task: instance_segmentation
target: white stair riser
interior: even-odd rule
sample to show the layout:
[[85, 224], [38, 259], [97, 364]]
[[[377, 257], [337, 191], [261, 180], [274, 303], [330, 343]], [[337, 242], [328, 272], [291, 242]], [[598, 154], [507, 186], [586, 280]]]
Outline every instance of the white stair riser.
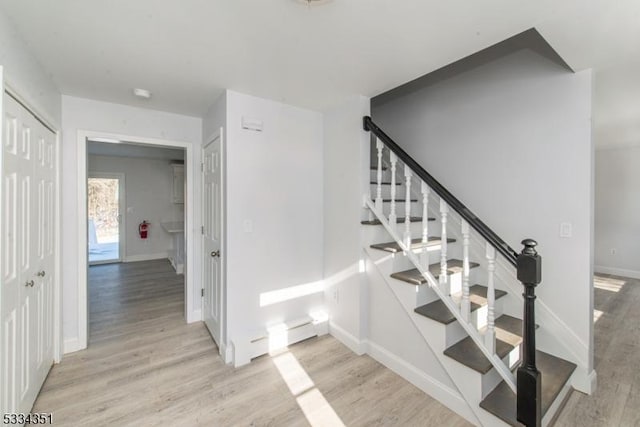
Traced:
[[[455, 344], [468, 336], [466, 332], [459, 323], [458, 320], [446, 325], [446, 343], [447, 347], [451, 346]], [[471, 313], [470, 320], [477, 329], [486, 325], [487, 319], [487, 306], [485, 306]], [[496, 318], [503, 314], [503, 298], [495, 300], [495, 314]]]
[[[367, 245], [388, 242], [393, 240], [385, 228], [381, 225], [362, 225], [363, 237], [363, 242]], [[417, 238], [422, 236], [422, 222], [412, 222], [410, 225], [410, 229], [412, 238]], [[429, 236], [439, 236], [441, 226], [434, 221], [429, 221], [428, 228]], [[403, 235], [405, 228], [405, 223], [397, 223], [397, 230], [398, 234]]]
[[[390, 185], [381, 185], [381, 193], [383, 198], [390, 198], [391, 194], [391, 190], [392, 186]], [[396, 185], [396, 198], [404, 198], [406, 191], [406, 187], [403, 185]], [[371, 183], [370, 187], [370, 191], [371, 199], [374, 201], [377, 193], [377, 185]], [[416, 198], [414, 194], [411, 198]]]

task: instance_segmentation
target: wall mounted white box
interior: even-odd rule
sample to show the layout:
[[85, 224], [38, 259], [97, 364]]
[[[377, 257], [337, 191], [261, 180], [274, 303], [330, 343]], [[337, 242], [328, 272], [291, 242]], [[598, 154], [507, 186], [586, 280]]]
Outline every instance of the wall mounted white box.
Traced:
[[256, 131], [261, 132], [263, 129], [263, 123], [261, 120], [253, 118], [243, 116], [241, 122], [243, 130], [244, 129]]

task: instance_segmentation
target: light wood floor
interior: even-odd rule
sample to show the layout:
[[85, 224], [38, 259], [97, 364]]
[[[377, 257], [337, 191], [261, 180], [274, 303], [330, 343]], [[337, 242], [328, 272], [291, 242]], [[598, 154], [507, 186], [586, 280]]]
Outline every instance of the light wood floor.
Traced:
[[633, 279], [606, 275], [602, 275], [595, 278], [594, 301], [595, 317], [595, 367], [597, 374], [597, 388], [595, 393], [590, 396], [574, 391], [556, 422], [557, 427], [634, 426], [640, 426], [640, 281]]
[[65, 356], [61, 364], [54, 366], [35, 404], [35, 412], [53, 412], [54, 425], [85, 426], [316, 426], [325, 425], [372, 426], [468, 426], [467, 422], [398, 376], [367, 356], [357, 356], [330, 336], [307, 340], [278, 355], [262, 357], [239, 369], [224, 365], [205, 327], [201, 323], [186, 325], [183, 319], [183, 276], [177, 276], [165, 260], [136, 263], [95, 266], [90, 268], [90, 344], [88, 349]]

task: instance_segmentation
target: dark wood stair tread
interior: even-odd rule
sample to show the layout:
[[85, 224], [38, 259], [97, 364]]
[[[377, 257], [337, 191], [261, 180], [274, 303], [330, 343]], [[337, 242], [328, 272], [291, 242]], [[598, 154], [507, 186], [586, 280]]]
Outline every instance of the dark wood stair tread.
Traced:
[[[377, 165], [373, 165], [369, 167], [371, 168], [370, 169], [375, 171], [379, 170], [378, 169]], [[387, 170], [387, 167], [382, 165], [381, 170]]]
[[[560, 392], [567, 382], [576, 368], [575, 364], [565, 360], [541, 351], [536, 351], [536, 361], [537, 369], [541, 372], [542, 382], [542, 413], [543, 417], [558, 396]], [[503, 380], [480, 404], [481, 407], [509, 424], [513, 426], [521, 425], [516, 421], [516, 396]]]
[[[362, 226], [363, 225], [381, 225], [381, 223], [378, 219], [374, 219], [372, 220], [365, 220], [361, 221]], [[411, 216], [410, 221], [413, 222], [422, 222], [422, 217]], [[397, 218], [397, 223], [405, 223], [406, 216], [405, 218], [404, 216], [402, 217]], [[430, 217], [429, 216], [428, 221], [435, 221], [435, 218]]]
[[[428, 238], [428, 242], [423, 243], [421, 238], [412, 239], [411, 249], [414, 250], [420, 249], [426, 247], [437, 246], [441, 244], [441, 238], [439, 237], [432, 236]], [[395, 242], [390, 242], [378, 244], [374, 244], [370, 246], [371, 248], [385, 251], [389, 252], [394, 253], [402, 252], [399, 243]], [[448, 238], [447, 241], [449, 243], [454, 243], [456, 239]]]
[[[405, 203], [406, 201], [406, 199], [395, 199], [395, 202], [398, 203]], [[393, 200], [390, 198], [385, 198], [381, 200], [386, 203], [390, 202]], [[410, 199], [411, 202], [416, 202], [419, 200], [417, 199]]]
[[[420, 285], [426, 282], [426, 281], [417, 268], [391, 274], [391, 277], [400, 280], [416, 285]], [[454, 274], [462, 272], [462, 261], [457, 259], [452, 259], [448, 261], [447, 267], [448, 275]], [[429, 266], [429, 270], [437, 279], [440, 274], [440, 263], [434, 263]], [[479, 263], [470, 262], [470, 268], [474, 268], [479, 266]]]
[[[389, 182], [381, 182], [381, 185], [390, 185], [393, 183]], [[377, 185], [377, 182], [375, 181], [370, 181], [370, 184]], [[395, 185], [399, 186], [403, 183], [397, 181]]]
[[[522, 342], [522, 320], [508, 315], [503, 315], [495, 319], [496, 339], [496, 353], [501, 360], [512, 350]], [[493, 366], [473, 340], [469, 336], [444, 351], [444, 354], [472, 369], [483, 374], [487, 373]], [[480, 332], [483, 333], [487, 330], [485, 326]]]
[[[446, 306], [442, 300], [438, 300], [416, 308], [414, 311], [419, 314], [446, 325], [451, 323], [457, 319]], [[469, 287], [470, 308], [472, 312], [482, 307], [487, 305], [487, 287], [477, 284]], [[496, 300], [508, 294], [504, 291], [495, 289], [495, 296]]]

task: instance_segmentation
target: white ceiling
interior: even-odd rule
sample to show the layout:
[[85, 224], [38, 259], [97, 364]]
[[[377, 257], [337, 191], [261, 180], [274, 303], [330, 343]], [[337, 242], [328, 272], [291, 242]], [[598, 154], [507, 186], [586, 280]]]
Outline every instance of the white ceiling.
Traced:
[[[595, 120], [597, 137], [607, 142], [640, 139], [639, 125], [619, 133], [606, 130], [621, 123], [640, 119], [640, 81], [640, 2], [636, 0], [447, 0], [334, 0], [312, 8], [295, 0], [106, 0], [0, 0], [2, 6], [64, 94], [200, 116], [225, 88], [322, 111], [352, 93], [374, 96], [534, 26], [575, 70], [597, 69]], [[130, 93], [134, 86], [152, 90], [153, 99], [140, 102]]]

